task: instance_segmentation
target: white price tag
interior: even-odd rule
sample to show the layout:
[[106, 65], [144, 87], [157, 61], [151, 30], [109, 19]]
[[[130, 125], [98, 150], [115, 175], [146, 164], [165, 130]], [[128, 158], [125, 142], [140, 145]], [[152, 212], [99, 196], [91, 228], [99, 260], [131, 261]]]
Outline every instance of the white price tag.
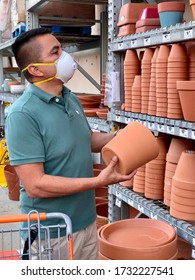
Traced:
[[154, 130], [154, 123], [149, 123], [149, 128], [152, 130]]
[[157, 221], [157, 215], [152, 213], [150, 213], [150, 217], [153, 219], [156, 219]]
[[144, 213], [144, 207], [138, 204], [138, 210], [142, 213]]
[[120, 192], [116, 192], [116, 196], [119, 198], [121, 198], [121, 193]]
[[130, 119], [126, 117], [125, 118], [125, 122], [127, 125], [130, 121]]
[[192, 131], [191, 138], [194, 139], [195, 139], [195, 131]]
[[187, 137], [188, 135], [188, 130], [186, 129], [181, 129], [180, 127], [179, 132], [181, 137]]
[[170, 33], [166, 34], [163, 34], [163, 39], [162, 37], [163, 41], [164, 42], [169, 42], [170, 40]]
[[174, 134], [174, 126], [169, 126], [168, 128], [168, 132], [171, 134]]
[[185, 30], [184, 33], [184, 38], [186, 39], [193, 38], [193, 29], [188, 29], [190, 30]]
[[158, 131], [163, 132], [165, 131], [164, 126], [165, 125], [159, 124], [158, 124], [157, 128], [158, 126]]
[[116, 116], [116, 121], [119, 122], [121, 121], [121, 117], [120, 116]]
[[151, 40], [149, 36], [148, 38], [144, 38], [144, 45], [146, 46], [150, 45]]
[[98, 124], [94, 124], [94, 129], [98, 129]]
[[116, 197], [115, 205], [119, 207], [120, 209], [121, 207], [121, 200], [117, 198]]
[[130, 199], [128, 199], [128, 204], [132, 206], [133, 208], [134, 204], [134, 201]]
[[192, 247], [192, 256], [191, 254], [192, 258], [195, 258], [195, 247]]
[[131, 47], [137, 47], [137, 39], [133, 40], [131, 42]]
[[119, 50], [123, 49], [124, 45], [122, 41], [121, 43], [118, 44], [118, 48]]

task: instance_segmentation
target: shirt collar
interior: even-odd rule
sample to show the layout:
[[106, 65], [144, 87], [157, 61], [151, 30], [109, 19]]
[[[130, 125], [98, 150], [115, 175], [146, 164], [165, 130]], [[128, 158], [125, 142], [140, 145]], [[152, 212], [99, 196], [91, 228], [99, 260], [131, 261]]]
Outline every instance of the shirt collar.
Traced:
[[[27, 91], [35, 95], [42, 100], [47, 103], [48, 103], [53, 99], [57, 97], [53, 95], [48, 93], [47, 92], [42, 90], [33, 84], [29, 83], [29, 84], [26, 90]], [[67, 87], [63, 86], [62, 91], [62, 95], [64, 99], [68, 98], [70, 93], [70, 91]]]

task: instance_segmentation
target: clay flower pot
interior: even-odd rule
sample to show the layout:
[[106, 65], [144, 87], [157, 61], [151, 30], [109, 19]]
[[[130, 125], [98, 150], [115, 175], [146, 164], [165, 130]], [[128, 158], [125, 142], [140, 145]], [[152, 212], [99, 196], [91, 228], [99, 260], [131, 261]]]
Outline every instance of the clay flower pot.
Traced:
[[8, 193], [9, 199], [15, 201], [19, 201], [20, 194], [20, 190], [19, 179], [13, 167], [14, 166], [8, 165], [7, 164], [4, 168], [4, 173], [6, 180], [8, 189]]
[[193, 104], [195, 103], [195, 81], [177, 81], [177, 89], [179, 93], [179, 96], [181, 104], [183, 114], [186, 121], [190, 121], [194, 122], [195, 120], [195, 113]]
[[117, 260], [128, 260], [132, 259], [135, 260], [144, 259], [157, 260], [159, 259], [164, 260], [172, 258], [177, 252], [177, 236], [174, 228], [170, 225], [162, 221], [158, 221], [150, 219], [144, 219], [140, 218], [138, 219], [128, 219], [115, 222], [106, 225], [102, 227], [98, 230], [99, 245], [101, 254], [102, 254], [111, 259]]
[[150, 130], [143, 125], [137, 122], [130, 123], [118, 133], [116, 137], [115, 137], [102, 148], [102, 155], [104, 162], [108, 165], [113, 157], [114, 156], [118, 156], [118, 162], [116, 166], [116, 170], [122, 174], [128, 174], [139, 167], [140, 167], [158, 156], [159, 150], [158, 142]]
[[171, 26], [172, 25], [176, 25], [177, 23], [181, 23], [183, 19], [183, 15], [185, 11], [185, 3], [179, 2], [173, 1], [175, 2], [163, 2], [158, 4], [158, 10], [160, 19], [161, 27]]
[[193, 18], [195, 21], [195, 0], [190, 0], [189, 3], [191, 7]]

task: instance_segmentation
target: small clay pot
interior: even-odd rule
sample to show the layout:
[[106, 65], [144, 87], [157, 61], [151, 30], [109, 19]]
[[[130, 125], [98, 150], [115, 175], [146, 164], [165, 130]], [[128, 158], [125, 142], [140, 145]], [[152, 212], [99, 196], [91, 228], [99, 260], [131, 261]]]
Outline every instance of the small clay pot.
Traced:
[[15, 201], [19, 201], [20, 193], [20, 189], [19, 179], [15, 171], [14, 167], [10, 165], [6, 165], [4, 168], [4, 173], [7, 184], [8, 189], [8, 193], [9, 199]]

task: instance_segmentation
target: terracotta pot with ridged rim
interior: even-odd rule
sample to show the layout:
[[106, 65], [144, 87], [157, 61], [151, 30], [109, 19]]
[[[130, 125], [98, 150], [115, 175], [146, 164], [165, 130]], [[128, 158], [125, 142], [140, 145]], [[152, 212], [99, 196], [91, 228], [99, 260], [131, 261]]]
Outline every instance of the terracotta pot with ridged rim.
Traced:
[[137, 122], [130, 123], [124, 128], [110, 141], [102, 148], [102, 155], [104, 162], [108, 165], [114, 156], [118, 156], [118, 162], [116, 166], [116, 170], [122, 174], [128, 174], [139, 167], [140, 167], [158, 156], [159, 150], [158, 142], [155, 137], [149, 129], [143, 125]]
[[150, 219], [138, 219], [128, 219], [115, 222], [106, 225], [102, 227], [98, 230], [98, 234], [100, 251], [103, 255], [111, 259], [118, 260], [164, 260], [173, 258], [177, 252], [177, 236], [173, 227], [170, 225], [162, 221], [158, 221]]

